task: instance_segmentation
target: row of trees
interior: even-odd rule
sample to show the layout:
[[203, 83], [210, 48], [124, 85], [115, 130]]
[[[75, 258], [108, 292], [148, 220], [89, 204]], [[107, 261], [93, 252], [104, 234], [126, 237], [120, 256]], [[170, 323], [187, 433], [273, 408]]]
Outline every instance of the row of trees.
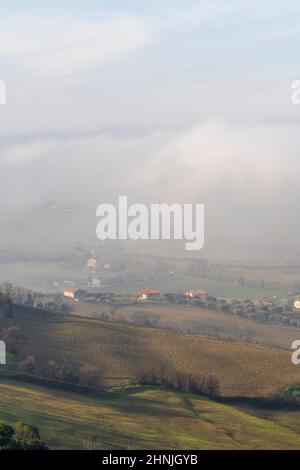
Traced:
[[100, 367], [96, 365], [88, 363], [76, 368], [71, 366], [65, 359], [59, 363], [51, 359], [46, 362], [38, 361], [32, 354], [26, 354], [26, 346], [28, 342], [28, 338], [22, 329], [15, 325], [12, 325], [2, 330], [1, 337], [5, 342], [7, 351], [16, 357], [17, 362], [11, 367], [25, 374], [35, 375], [55, 380], [62, 381], [99, 389], [103, 389], [103, 374]]
[[281, 305], [279, 304], [266, 301], [262, 301], [258, 303], [253, 302], [251, 299], [240, 300], [242, 299], [231, 299], [233, 300], [218, 299], [209, 295], [205, 299], [192, 299], [188, 300], [188, 303], [201, 307], [222, 312], [226, 314], [228, 313], [251, 319], [256, 319], [276, 323], [281, 323], [296, 327], [300, 327], [300, 317], [295, 315], [292, 300]]
[[0, 319], [11, 318], [12, 316], [12, 301], [11, 294], [9, 289], [4, 289], [6, 290], [0, 290]]
[[77, 368], [71, 367], [65, 360], [61, 363], [51, 360], [43, 364], [38, 362], [32, 354], [17, 363], [16, 368], [20, 373], [34, 375], [54, 380], [76, 384], [87, 387], [98, 389], [103, 389], [103, 374], [99, 366], [87, 363]]
[[2, 330], [1, 337], [4, 341], [6, 345], [7, 352], [11, 353], [15, 358], [15, 362], [9, 367], [25, 374], [34, 375], [54, 380], [71, 383], [98, 389], [103, 389], [103, 375], [99, 366], [90, 363], [86, 363], [78, 367], [73, 367], [64, 359], [59, 363], [51, 359], [46, 363], [36, 359], [33, 355], [27, 353], [27, 348], [28, 338], [22, 329], [17, 326], [12, 324], [12, 325]]
[[182, 391], [188, 391], [207, 396], [210, 398], [217, 398], [220, 394], [220, 383], [216, 375], [212, 372], [205, 375], [199, 375], [193, 374], [183, 371], [162, 369], [156, 368], [150, 368], [152, 369], [137, 371], [136, 378], [137, 382], [143, 385], [149, 385], [164, 386]]
[[[27, 355], [19, 360], [14, 366], [18, 372], [25, 374], [34, 375], [62, 382], [66, 382], [97, 389], [102, 390], [104, 386], [104, 375], [100, 366], [89, 363], [84, 364], [78, 367], [72, 366], [65, 359], [59, 363], [51, 359], [44, 363], [38, 360], [32, 355]], [[160, 368], [151, 368], [136, 372], [136, 379], [138, 383], [146, 385], [161, 385], [184, 391], [184, 390], [205, 395], [211, 398], [217, 397], [220, 392], [220, 385], [218, 379], [213, 372], [205, 375], [198, 375], [179, 370], [172, 370]], [[9, 351], [15, 353], [19, 354], [26, 342], [26, 338], [23, 332], [16, 326], [12, 326], [4, 330], [4, 337]]]

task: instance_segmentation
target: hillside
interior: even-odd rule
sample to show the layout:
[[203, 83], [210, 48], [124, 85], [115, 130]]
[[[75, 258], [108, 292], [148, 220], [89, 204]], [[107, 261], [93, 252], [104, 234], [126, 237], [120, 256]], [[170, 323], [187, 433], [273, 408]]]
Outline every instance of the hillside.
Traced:
[[17, 307], [14, 314], [14, 322], [24, 330], [29, 339], [27, 348], [29, 353], [44, 361], [51, 359], [61, 361], [64, 357], [68, 362], [81, 365], [88, 363], [99, 364], [107, 377], [132, 377], [137, 369], [159, 365], [171, 369], [180, 369], [199, 374], [205, 374], [213, 371], [221, 382], [221, 394], [229, 396], [237, 395], [252, 396], [265, 395], [294, 383], [300, 383], [300, 368], [292, 365], [290, 352], [247, 343], [216, 340], [211, 338], [119, 323], [102, 321], [68, 315], [55, 314], [29, 308]]
[[205, 398], [186, 393], [175, 392], [162, 389], [129, 389], [105, 396], [91, 397], [34, 386], [6, 380], [0, 378], [1, 405], [0, 420], [12, 424], [20, 419], [30, 422], [38, 427], [44, 440], [52, 448], [65, 449], [75, 449], [84, 448], [89, 437], [95, 449], [246, 449], [300, 449], [300, 411], [293, 412], [294, 422], [289, 426], [290, 413], [284, 411], [274, 424], [272, 415], [267, 418], [255, 416], [247, 411], [236, 409], [230, 406], [213, 402]]
[[[151, 315], [155, 317], [161, 327], [186, 330], [196, 332], [200, 334], [215, 336], [234, 339], [240, 339], [251, 338], [251, 340], [265, 345], [274, 346], [289, 350], [293, 341], [300, 336], [300, 329], [295, 327], [287, 326], [281, 326], [260, 321], [256, 321], [230, 314], [224, 314], [224, 313], [203, 308], [186, 305], [169, 305], [154, 303], [143, 303], [139, 305], [121, 306], [114, 306], [113, 311], [113, 318], [128, 321], [133, 321], [135, 314], [142, 314], [147, 316]], [[80, 316], [87, 316], [91, 318], [99, 319], [104, 313], [111, 317], [112, 307], [107, 304], [83, 303], [81, 302], [74, 305], [74, 313]]]

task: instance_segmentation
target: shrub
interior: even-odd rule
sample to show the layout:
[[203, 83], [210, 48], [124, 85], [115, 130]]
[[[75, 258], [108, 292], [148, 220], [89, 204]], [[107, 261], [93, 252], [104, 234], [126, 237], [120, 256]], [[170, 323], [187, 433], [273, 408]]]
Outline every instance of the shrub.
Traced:
[[209, 373], [208, 375], [204, 377], [202, 385], [202, 389], [204, 394], [211, 398], [213, 398], [217, 397], [220, 393], [220, 384], [218, 379], [215, 375], [214, 373]]
[[45, 444], [41, 439], [40, 434], [38, 428], [27, 423], [20, 421], [16, 423], [14, 432], [16, 444], [18, 449], [25, 450], [46, 450], [49, 448]]
[[64, 362], [60, 364], [53, 360], [49, 360], [44, 367], [40, 369], [39, 373], [43, 376], [51, 379], [68, 382], [74, 383], [78, 383], [78, 376], [73, 372], [71, 367], [68, 363]]
[[1, 423], [0, 424], [0, 450], [45, 450], [49, 448], [43, 442], [40, 437], [38, 428], [34, 427], [27, 423], [17, 422], [15, 426], [15, 429], [11, 426]]
[[31, 356], [28, 356], [23, 360], [18, 363], [17, 366], [18, 371], [30, 374], [33, 374], [35, 371], [36, 366], [36, 362], [34, 356], [30, 355]]
[[132, 321], [136, 323], [143, 326], [156, 327], [160, 326], [159, 325], [159, 320], [160, 318], [158, 314], [153, 313], [138, 311], [137, 311], [132, 314]]
[[204, 395], [215, 399], [220, 393], [220, 385], [218, 380], [214, 373], [210, 373], [204, 376], [192, 374], [182, 371], [170, 371], [168, 370], [151, 368], [151, 369], [139, 371], [136, 372], [136, 378], [137, 382], [143, 385], [161, 385], [183, 391], [188, 391]]
[[4, 318], [12, 318], [13, 314], [12, 309], [12, 300], [10, 291], [7, 288], [6, 292], [1, 292], [0, 290], [0, 313], [2, 313]]
[[27, 423], [20, 421], [18, 421], [15, 426], [15, 436], [17, 441], [38, 440], [40, 440], [40, 436], [38, 428], [31, 425]]
[[79, 384], [85, 386], [95, 388], [102, 388], [103, 384], [103, 378], [102, 373], [99, 368], [99, 367], [89, 364], [85, 364], [80, 368], [78, 376], [78, 380]]
[[8, 351], [13, 354], [17, 354], [21, 352], [23, 348], [27, 341], [27, 338], [25, 334], [19, 327], [15, 326], [11, 326], [3, 330], [3, 340], [5, 341], [6, 345]]
[[10, 426], [2, 423], [0, 423], [0, 449], [1, 449], [5, 448], [11, 444], [13, 439], [14, 431], [13, 427]]

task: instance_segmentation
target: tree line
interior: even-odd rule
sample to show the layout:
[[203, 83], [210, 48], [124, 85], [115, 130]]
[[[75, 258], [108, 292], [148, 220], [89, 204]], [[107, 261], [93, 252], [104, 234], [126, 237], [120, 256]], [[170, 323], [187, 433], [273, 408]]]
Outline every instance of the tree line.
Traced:
[[136, 371], [136, 380], [140, 385], [163, 386], [181, 391], [187, 391], [206, 396], [213, 399], [220, 396], [220, 383], [214, 372], [211, 372], [205, 375], [199, 375], [190, 373], [180, 370], [172, 370], [160, 368], [151, 368], [147, 369]]

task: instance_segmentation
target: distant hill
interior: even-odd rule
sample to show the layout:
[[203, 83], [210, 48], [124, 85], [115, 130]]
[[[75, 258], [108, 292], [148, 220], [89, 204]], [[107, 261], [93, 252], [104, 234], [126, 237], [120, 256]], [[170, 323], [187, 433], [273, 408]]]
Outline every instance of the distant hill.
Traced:
[[[140, 314], [149, 319], [154, 316], [159, 321], [159, 326], [169, 328], [187, 330], [185, 331], [206, 335], [228, 339], [227, 338], [245, 341], [249, 338], [254, 342], [271, 346], [279, 347], [283, 349], [290, 350], [292, 342], [296, 339], [300, 337], [300, 328], [290, 326], [274, 324], [257, 320], [253, 320], [235, 315], [231, 314], [226, 314], [206, 308], [197, 307], [188, 305], [179, 305], [163, 304], [155, 303], [144, 303], [128, 306], [118, 305], [114, 307], [114, 318], [129, 321], [133, 321], [135, 315]], [[110, 317], [112, 308], [110, 304], [100, 304], [79, 302], [74, 305], [74, 313], [80, 316], [98, 319], [105, 313]]]

